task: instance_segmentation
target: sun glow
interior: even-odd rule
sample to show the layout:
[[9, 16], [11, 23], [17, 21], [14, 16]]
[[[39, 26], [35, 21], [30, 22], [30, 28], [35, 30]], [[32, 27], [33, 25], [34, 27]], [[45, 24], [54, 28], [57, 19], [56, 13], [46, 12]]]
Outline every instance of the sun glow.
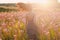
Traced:
[[58, 0], [58, 3], [60, 3], [60, 0]]
[[48, 2], [48, 0], [40, 0], [40, 3], [43, 4], [47, 4]]
[[48, 0], [40, 0], [39, 3], [41, 6], [45, 8], [51, 5], [50, 1]]
[[51, 6], [52, 6], [49, 0], [40, 0], [39, 3], [41, 6], [41, 7], [43, 10], [49, 8]]

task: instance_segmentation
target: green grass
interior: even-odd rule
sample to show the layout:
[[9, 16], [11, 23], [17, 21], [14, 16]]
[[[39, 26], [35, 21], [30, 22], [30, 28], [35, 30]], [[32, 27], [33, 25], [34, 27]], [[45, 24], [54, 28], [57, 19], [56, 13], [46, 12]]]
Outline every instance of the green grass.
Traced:
[[9, 8], [5, 9], [7, 8], [0, 7], [0, 12], [6, 12], [17, 11], [16, 9], [7, 9]]

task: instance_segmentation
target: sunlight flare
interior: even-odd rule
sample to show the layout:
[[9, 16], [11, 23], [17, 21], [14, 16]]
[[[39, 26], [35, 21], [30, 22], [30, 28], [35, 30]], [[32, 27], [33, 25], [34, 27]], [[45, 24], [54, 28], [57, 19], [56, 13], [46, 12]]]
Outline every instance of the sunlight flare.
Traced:
[[60, 0], [58, 0], [58, 3], [60, 3]]

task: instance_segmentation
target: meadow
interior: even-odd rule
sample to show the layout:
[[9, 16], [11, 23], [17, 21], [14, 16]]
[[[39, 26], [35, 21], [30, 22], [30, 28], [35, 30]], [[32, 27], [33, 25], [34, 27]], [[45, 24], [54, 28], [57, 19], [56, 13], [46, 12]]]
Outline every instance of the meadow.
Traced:
[[[18, 14], [14, 12], [9, 13], [7, 12], [4, 12], [0, 13], [0, 40], [27, 40], [27, 35], [25, 29], [26, 31], [25, 26], [26, 28], [25, 21], [21, 21], [23, 20], [27, 20], [23, 18], [24, 19], [20, 19], [22, 18], [22, 15], [24, 18], [24, 15], [23, 15], [19, 13]], [[20, 16], [21, 16], [21, 17], [20, 18]]]
[[[29, 39], [29, 36], [26, 29], [27, 26], [26, 25], [27, 25], [27, 21], [29, 22], [28, 20], [30, 20], [30, 19], [27, 20], [26, 16], [27, 16], [27, 12], [22, 12], [22, 11], [9, 11], [10, 9], [5, 9], [3, 8], [0, 10], [1, 12], [0, 12], [0, 40], [34, 40], [34, 39]], [[34, 28], [37, 29], [36, 31], [37, 31], [38, 33], [37, 33], [38, 40], [60, 40], [60, 10], [59, 11], [50, 12], [48, 11], [47, 13], [46, 11], [39, 11], [39, 12], [36, 12], [36, 10], [32, 12], [36, 14], [34, 15], [35, 19], [33, 19], [36, 26], [37, 26], [37, 28], [34, 27]], [[33, 36], [30, 37], [34, 38]], [[32, 34], [33, 34], [33, 31]], [[39, 13], [37, 14], [37, 13]], [[38, 10], [37, 11], [38, 11]], [[30, 25], [31, 25], [31, 24]], [[32, 24], [33, 25], [33, 24]], [[37, 28], [38, 28], [38, 29]]]

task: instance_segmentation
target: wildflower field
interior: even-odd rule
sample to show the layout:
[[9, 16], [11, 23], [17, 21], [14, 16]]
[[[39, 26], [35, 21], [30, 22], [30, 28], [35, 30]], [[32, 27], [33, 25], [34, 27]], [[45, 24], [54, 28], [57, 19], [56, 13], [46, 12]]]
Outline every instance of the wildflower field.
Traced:
[[25, 27], [25, 21], [22, 20], [26, 20], [24, 18], [22, 19], [21, 20], [22, 16], [24, 17], [24, 15], [23, 15], [19, 13], [15, 13], [11, 12], [11, 13], [6, 12], [2, 12], [1, 14], [0, 12], [0, 40], [27, 40], [27, 35], [25, 29], [26, 25]]
[[[0, 12], [0, 40], [60, 40], [60, 9], [59, 8], [56, 8], [56, 9], [52, 7], [51, 9], [49, 8], [48, 9], [44, 9], [42, 6], [41, 8], [35, 4], [35, 6], [33, 5], [32, 9], [30, 9], [29, 7], [26, 6], [26, 9], [24, 8], [25, 5], [23, 6], [23, 5], [20, 5], [18, 4], [19, 7], [18, 9], [19, 9], [19, 11], [17, 11], [14, 9], [14, 11], [12, 11], [12, 9], [4, 9], [4, 8], [0, 9], [1, 12]], [[56, 7], [54, 6], [54, 7]], [[36, 7], [35, 6], [36, 6]], [[35, 8], [34, 7], [35, 7]], [[40, 8], [40, 9], [39, 8]], [[43, 9], [43, 10], [42, 10]], [[29, 10], [29, 11], [28, 11]]]
[[[10, 12], [12, 13], [6, 12], [1, 12], [0, 15], [0, 40], [31, 40], [29, 39], [28, 39], [28, 35], [26, 31], [27, 31], [26, 28], [26, 19], [25, 16], [27, 15], [20, 12]], [[60, 40], [60, 18], [57, 17], [60, 17], [56, 15], [58, 14], [54, 15], [57, 16], [56, 20], [54, 19], [55, 20], [52, 19], [50, 20], [46, 18], [43, 22], [42, 18], [38, 20], [36, 26], [37, 24], [38, 29], [38, 31], [37, 29], [38, 33], [37, 36], [39, 40]], [[45, 25], [44, 23], [45, 21]], [[44, 19], [44, 18], [43, 17], [43, 19]], [[46, 20], [47, 20], [47, 21], [46, 22]], [[33, 32], [32, 31], [32, 33], [33, 33]], [[32, 36], [31, 35], [31, 37], [32, 37]]]

